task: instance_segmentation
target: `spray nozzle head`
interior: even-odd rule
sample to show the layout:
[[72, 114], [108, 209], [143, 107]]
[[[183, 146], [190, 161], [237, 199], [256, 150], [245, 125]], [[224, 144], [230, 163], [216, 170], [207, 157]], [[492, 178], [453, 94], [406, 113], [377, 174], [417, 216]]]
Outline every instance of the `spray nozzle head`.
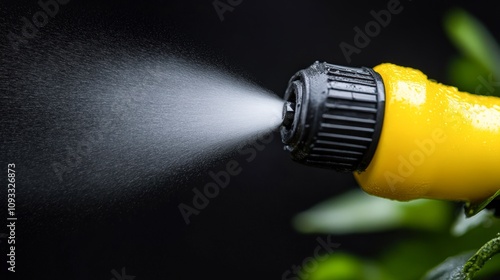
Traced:
[[368, 68], [356, 68], [316, 62], [309, 67], [296, 73], [291, 79], [285, 94], [285, 103], [283, 107], [283, 121], [280, 129], [282, 140], [286, 149], [290, 151], [292, 159], [303, 164], [329, 168], [339, 171], [347, 171], [364, 170], [369, 164], [377, 146], [383, 120], [385, 95], [382, 79], [379, 74]]

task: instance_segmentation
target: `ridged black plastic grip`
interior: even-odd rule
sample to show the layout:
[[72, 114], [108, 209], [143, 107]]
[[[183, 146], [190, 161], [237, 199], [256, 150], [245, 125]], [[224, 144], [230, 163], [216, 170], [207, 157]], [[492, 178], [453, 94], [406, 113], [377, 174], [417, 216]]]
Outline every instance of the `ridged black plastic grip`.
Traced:
[[385, 98], [383, 82], [379, 74], [368, 68], [356, 68], [316, 62], [312, 66], [297, 73], [291, 79], [285, 96], [286, 100], [296, 104], [294, 120], [291, 128], [281, 127], [282, 139], [294, 160], [309, 165], [330, 168], [340, 171], [362, 171], [368, 166], [375, 152], [381, 132], [384, 112]]

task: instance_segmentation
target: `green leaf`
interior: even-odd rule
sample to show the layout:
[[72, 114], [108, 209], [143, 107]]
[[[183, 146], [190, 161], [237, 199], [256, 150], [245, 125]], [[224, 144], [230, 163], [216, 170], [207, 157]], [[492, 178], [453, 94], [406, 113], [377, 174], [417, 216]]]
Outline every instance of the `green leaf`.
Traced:
[[365, 260], [348, 253], [342, 252], [338, 252], [331, 255], [325, 260], [317, 260], [317, 269], [304, 269], [299, 275], [301, 280], [329, 280], [333, 279], [352, 280], [364, 279], [365, 280], [376, 280], [380, 279], [389, 280], [393, 280], [394, 278], [380, 267], [376, 261]]
[[452, 216], [451, 204], [447, 202], [435, 200], [426, 200], [424, 199], [405, 202], [394, 201], [369, 195], [357, 188], [344, 194], [325, 201], [301, 213], [294, 217], [293, 224], [298, 231], [305, 233], [333, 233], [338, 234], [359, 233], [389, 230], [397, 228], [408, 228], [428, 230], [441, 230], [449, 225], [451, 214]]
[[480, 270], [481, 270], [485, 263], [491, 259], [496, 254], [500, 253], [500, 234], [498, 234], [496, 238], [494, 238], [482, 246], [465, 264], [463, 269], [463, 273], [467, 276], [465, 279], [472, 279], [475, 274]]
[[483, 201], [479, 202], [466, 202], [464, 206], [465, 214], [467, 217], [471, 217], [475, 215], [485, 208], [489, 204], [496, 198], [500, 196], [500, 188], [497, 192], [490, 197]]
[[451, 40], [464, 55], [474, 60], [480, 65], [486, 68], [499, 80], [500, 76], [500, 49], [497, 43], [483, 24], [474, 17], [462, 9], [452, 9], [445, 17], [444, 24], [445, 30]]
[[492, 226], [496, 219], [494, 215], [494, 210], [485, 210], [480, 212], [476, 215], [472, 217], [466, 217], [464, 211], [458, 215], [451, 229], [451, 234], [454, 236], [461, 236], [473, 229], [480, 227], [484, 228]]

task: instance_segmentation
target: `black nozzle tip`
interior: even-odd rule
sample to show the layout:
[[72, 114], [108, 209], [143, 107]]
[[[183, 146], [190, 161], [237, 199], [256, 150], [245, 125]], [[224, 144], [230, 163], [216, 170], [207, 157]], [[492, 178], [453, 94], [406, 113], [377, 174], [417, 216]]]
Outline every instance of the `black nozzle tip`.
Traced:
[[385, 104], [385, 93], [382, 79], [379, 74], [371, 69], [363, 67], [357, 68], [317, 62], [309, 67], [296, 73], [290, 80], [284, 97], [285, 103], [283, 107], [283, 120], [281, 128], [281, 136], [286, 150], [290, 151], [293, 160], [308, 165], [329, 168], [339, 171], [351, 172], [365, 170], [369, 164], [377, 147], [382, 127]]

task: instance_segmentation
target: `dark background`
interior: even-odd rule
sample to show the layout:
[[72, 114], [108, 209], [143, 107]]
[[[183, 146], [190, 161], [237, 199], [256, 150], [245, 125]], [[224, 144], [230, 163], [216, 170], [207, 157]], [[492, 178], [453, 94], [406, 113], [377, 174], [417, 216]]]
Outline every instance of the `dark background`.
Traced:
[[[352, 176], [299, 165], [291, 161], [283, 148], [277, 133], [274, 140], [248, 164], [243, 156], [231, 155], [183, 179], [160, 178], [138, 188], [145, 189], [136, 197], [110, 198], [106, 205], [89, 203], [80, 206], [77, 199], [66, 197], [71, 203], [59, 205], [44, 201], [44, 197], [30, 196], [30, 190], [58, 182], [43, 176], [23, 174], [32, 179], [20, 188], [18, 207], [19, 215], [17, 265], [19, 279], [113, 279], [112, 270], [121, 271], [122, 267], [137, 279], [195, 279], [200, 278], [233, 279], [280, 279], [285, 271], [313, 253], [317, 235], [301, 235], [291, 227], [291, 217], [323, 200], [357, 186]], [[372, 18], [369, 12], [387, 8], [387, 1], [255, 1], [245, 0], [232, 11], [224, 13], [224, 21], [220, 21], [211, 1], [86, 1], [70, 0], [41, 31], [39, 37], [33, 39], [18, 53], [8, 51], [7, 32], [19, 27], [22, 17], [31, 15], [39, 9], [35, 1], [8, 1], [1, 4], [2, 68], [12, 66], [7, 62], [29, 56], [31, 49], [51, 46], [47, 43], [60, 37], [73, 38], [120, 36], [130, 40], [116, 41], [117, 48], [133, 44], [175, 52], [228, 69], [282, 96], [290, 76], [317, 60], [353, 66], [374, 66], [383, 62], [391, 62], [420, 69], [431, 78], [447, 83], [447, 64], [457, 52], [443, 32], [442, 17], [447, 10], [456, 6], [464, 8], [480, 19], [498, 37], [496, 6], [493, 2], [484, 3], [465, 1], [400, 1], [403, 9], [360, 53], [352, 55], [352, 62], [348, 64], [338, 46], [343, 41], [352, 44], [355, 26], [363, 27]], [[178, 209], [180, 202], [191, 204], [193, 187], [200, 188], [209, 181], [208, 170], [221, 170], [231, 156], [240, 162], [243, 170], [198, 216], [191, 216], [191, 225], [186, 225]], [[342, 245], [338, 249], [373, 257], [389, 243], [403, 237], [405, 233], [395, 231], [384, 234], [333, 236], [332, 240]], [[30, 158], [18, 150], [19, 158], [3, 149], [1, 163], [15, 161], [20, 166], [29, 164]], [[8, 115], [3, 115], [2, 134], [6, 135]], [[5, 259], [5, 242], [1, 242], [1, 260]], [[12, 81], [2, 76], [3, 89]], [[3, 98], [2, 107], [9, 103]], [[2, 262], [2, 275], [6, 265]]]

